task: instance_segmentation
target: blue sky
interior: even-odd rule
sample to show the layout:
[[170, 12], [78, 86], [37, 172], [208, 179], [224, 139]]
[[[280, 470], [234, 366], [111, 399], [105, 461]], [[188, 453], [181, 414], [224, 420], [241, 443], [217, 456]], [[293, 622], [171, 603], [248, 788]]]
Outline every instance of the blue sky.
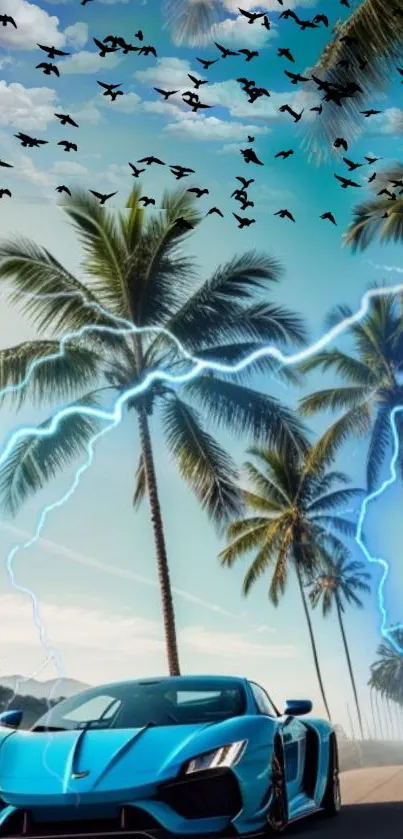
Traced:
[[[331, 33], [323, 27], [302, 34], [292, 20], [279, 20], [277, 0], [257, 4], [244, 0], [244, 8], [267, 8], [273, 26], [270, 32], [241, 20], [233, 0], [225, 0], [223, 20], [213, 39], [235, 49], [256, 44], [261, 55], [247, 65], [242, 57], [222, 59], [204, 75], [195, 57], [216, 58], [215, 46], [175, 46], [156, 2], [93, 2], [86, 4], [2, 0], [2, 10], [15, 16], [19, 29], [0, 28], [0, 157], [15, 166], [1, 171], [1, 186], [11, 188], [14, 197], [1, 200], [0, 235], [27, 235], [50, 249], [69, 269], [80, 273], [80, 249], [55, 202], [55, 187], [62, 183], [118, 193], [109, 206], [121, 207], [133, 181], [128, 165], [147, 154], [197, 169], [187, 185], [207, 186], [211, 194], [202, 200], [205, 207], [220, 206], [225, 218], [208, 217], [186, 245], [198, 262], [201, 279], [236, 253], [255, 248], [277, 257], [286, 268], [285, 278], [273, 293], [275, 299], [305, 316], [313, 342], [323, 334], [325, 315], [334, 304], [344, 302], [357, 309], [367, 285], [381, 281], [399, 283], [399, 273], [374, 266], [400, 266], [398, 247], [373, 245], [363, 256], [347, 252], [341, 241], [354, 201], [367, 195], [366, 190], [342, 191], [332, 173], [346, 174], [343, 162], [333, 157], [320, 166], [308, 162], [292, 120], [277, 109], [287, 101], [312, 118], [300, 89], [290, 85], [283, 69], [303, 70], [314, 62]], [[94, 461], [68, 505], [50, 514], [38, 545], [17, 555], [14, 566], [19, 584], [35, 589], [52, 644], [58, 647], [66, 674], [92, 682], [166, 670], [151, 530], [146, 506], [135, 514], [130, 505], [139, 446], [132, 416], [98, 445]], [[240, 595], [244, 566], [231, 572], [220, 568], [216, 557], [223, 544], [170, 464], [157, 423], [152, 430], [175, 598], [183, 669], [193, 672], [237, 672], [262, 681], [280, 703], [289, 695], [310, 695], [322, 713], [301, 606], [293, 581], [278, 610], [269, 605], [264, 583], [244, 601]], [[34, 672], [44, 660], [27, 598], [12, 591], [4, 567], [0, 572], [6, 643], [0, 653], [1, 671]], [[347, 154], [357, 162], [370, 153], [383, 158], [382, 164], [401, 158], [403, 122], [399, 107], [400, 79], [393, 76], [388, 93], [370, 102], [383, 113], [364, 122], [363, 131]], [[370, 513], [367, 535], [374, 552], [394, 562], [392, 580], [386, 590], [393, 620], [398, 620], [403, 576], [396, 562], [396, 546], [401, 540], [400, 489], [393, 487]], [[336, 623], [313, 615], [324, 675], [334, 716], [347, 726], [347, 706], [353, 703]], [[375, 589], [362, 612], [345, 617], [359, 685], [367, 710], [366, 680], [380, 634]], [[1, 535], [2, 556], [36, 529], [41, 508], [65, 494], [75, 471], [70, 470], [27, 505], [12, 524], [5, 522]], [[131, 54], [101, 59], [91, 38], [113, 33], [133, 41], [138, 27], [144, 31], [144, 43], [156, 45], [158, 59]], [[184, 90], [188, 71], [209, 79], [200, 99], [213, 105], [207, 116], [190, 116], [177, 94], [166, 105], [152, 87]], [[250, 189], [256, 223], [246, 231], [237, 229], [229, 197], [240, 173], [257, 179]], [[4, 301], [0, 310], [2, 347], [36, 336], [32, 326]], [[352, 443], [341, 452], [340, 462], [356, 486], [363, 482], [365, 445]], [[332, 24], [347, 11], [331, 2], [284, 0], [284, 8], [296, 8], [303, 18], [325, 11]], [[72, 55], [60, 61], [60, 78], [43, 76], [34, 66], [45, 58], [36, 42], [66, 49]], [[167, 167], [149, 167], [142, 182], [144, 193], [156, 198], [175, 183]], [[3, 437], [17, 424], [43, 418], [49, 406], [40, 410], [27, 404], [18, 416], [5, 404], [0, 422]], [[270, 90], [271, 96], [249, 106], [233, 78], [244, 74]], [[255, 149], [265, 165], [246, 167], [239, 153], [248, 133], [256, 136]], [[294, 406], [301, 393], [262, 379], [255, 383]], [[110, 105], [99, 91], [96, 80], [122, 84], [125, 95]], [[19, 130], [50, 142], [40, 149], [23, 150], [13, 136]], [[241, 464], [250, 440], [229, 440], [224, 434], [223, 441]], [[80, 129], [61, 127], [53, 112], [71, 113]], [[295, 68], [276, 56], [278, 47], [289, 47], [296, 58]], [[56, 144], [61, 139], [76, 140], [79, 152], [66, 154]], [[320, 374], [309, 378], [303, 392], [324, 385]], [[295, 216], [296, 224], [273, 214], [286, 206]], [[280, 149], [294, 148], [294, 156], [284, 161], [273, 158]], [[320, 417], [310, 424], [317, 433], [324, 429], [328, 418]], [[334, 212], [336, 227], [318, 217], [327, 210]], [[55, 676], [53, 665], [40, 672], [43, 679]], [[363, 185], [369, 172], [364, 166], [356, 177]]]

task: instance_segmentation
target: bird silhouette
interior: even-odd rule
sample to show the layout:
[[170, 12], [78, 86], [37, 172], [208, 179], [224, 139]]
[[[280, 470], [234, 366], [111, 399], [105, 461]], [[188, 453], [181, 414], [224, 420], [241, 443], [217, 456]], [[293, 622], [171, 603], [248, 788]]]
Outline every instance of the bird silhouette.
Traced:
[[329, 22], [328, 17], [324, 14], [316, 14], [314, 17], [312, 22], [315, 24], [322, 23], [325, 27], [329, 27]]
[[341, 185], [342, 188], [345, 189], [349, 186], [354, 187], [360, 187], [361, 185], [355, 182], [350, 179], [347, 179], [343, 177], [336, 174], [333, 176], [338, 180], [340, 181]]
[[365, 160], [367, 161], [369, 165], [372, 165], [382, 159], [382, 158], [370, 156], [365, 156]]
[[10, 24], [16, 29], [18, 28], [16, 23], [13, 17], [9, 15], [5, 14], [0, 14], [0, 23], [2, 23], [3, 27], [5, 27], [9, 24]]
[[163, 96], [166, 101], [169, 97], [179, 92], [178, 90], [166, 91], [162, 89], [155, 87], [154, 86], [154, 90], [159, 93]]
[[291, 79], [291, 83], [293, 84], [297, 84], [299, 82], [303, 83], [304, 82], [308, 82], [310, 79], [301, 75], [301, 74], [297, 73], [293, 73], [287, 70], [283, 71], [287, 77]]
[[65, 140], [63, 140], [59, 142], [58, 141], [57, 145], [63, 146], [65, 152], [76, 151], [77, 153], [77, 146], [75, 143]]
[[249, 148], [245, 149], [240, 149], [241, 153], [243, 156], [246, 163], [254, 163], [258, 165], [264, 165], [262, 161], [259, 160], [256, 154], [252, 148]]
[[328, 211], [324, 213], [319, 217], [324, 220], [329, 220], [332, 224], [336, 225], [336, 222], [334, 217], [332, 213]]
[[[10, 164], [0, 159], [0, 167], [7, 168], [14, 168], [13, 165], [14, 164]], [[16, 136], [18, 135], [13, 135]]]
[[101, 205], [104, 205], [106, 201], [110, 199], [112, 197], [118, 193], [116, 192], [109, 194], [103, 194], [93, 190], [89, 190], [95, 197], [99, 199]]
[[137, 168], [135, 165], [129, 162], [129, 166], [131, 167], [132, 171], [132, 175], [137, 178], [141, 175], [140, 174], [144, 172], [145, 170], [144, 168], [142, 169]]
[[81, 5], [84, 6], [89, 2], [91, 2], [94, 0], [81, 0]]
[[281, 218], [288, 218], [295, 223], [295, 219], [292, 214], [288, 209], [282, 209], [274, 213], [274, 215], [277, 215]]
[[295, 63], [295, 60], [289, 48], [278, 48], [277, 53], [277, 57], [283, 57], [287, 58], [290, 62]]
[[289, 150], [283, 151], [281, 151], [276, 154], [275, 153], [275, 158], [280, 158], [286, 159], [290, 156], [294, 154], [294, 150], [290, 149]]
[[66, 56], [70, 55], [70, 53], [57, 49], [53, 46], [50, 47], [48, 46], [37, 43], [37, 46], [42, 50], [47, 53], [47, 57], [52, 60], [57, 56]]
[[372, 183], [376, 178], [377, 177], [377, 173], [375, 172], [373, 172], [371, 176], [368, 179], [368, 183]]
[[253, 183], [255, 182], [255, 179], [253, 178], [247, 180], [242, 176], [236, 176], [236, 178], [244, 187], [246, 189]]
[[245, 59], [248, 63], [249, 62], [254, 58], [259, 56], [259, 52], [255, 50], [250, 50], [246, 48], [243, 48], [238, 51], [239, 54], [245, 55]]
[[196, 59], [203, 67], [206, 70], [211, 66], [216, 63], [219, 59], [211, 60], [207, 60], [199, 58], [196, 58]]
[[298, 122], [301, 118], [304, 111], [304, 109], [299, 113], [296, 112], [287, 104], [284, 105], [280, 106], [279, 111], [285, 113], [283, 112], [287, 112], [293, 117], [294, 121], [294, 122]]
[[69, 188], [65, 185], [61, 185], [57, 186], [55, 191], [56, 191], [59, 193], [61, 193], [65, 192], [66, 194], [71, 195], [71, 192]]
[[381, 113], [383, 112], [379, 110], [369, 109], [370, 110], [366, 110], [359, 112], [364, 115], [364, 117], [368, 118], [371, 116], [376, 115]]
[[140, 201], [144, 202], [144, 206], [155, 205], [155, 199], [151, 198], [147, 196], [143, 196], [139, 198], [139, 202]]
[[206, 188], [201, 189], [201, 188], [196, 187], [192, 187], [186, 191], [194, 194], [199, 198], [206, 194], [209, 194], [209, 190]]
[[138, 30], [135, 34], [135, 36], [138, 40], [143, 41], [143, 34], [142, 30]]
[[233, 213], [233, 215], [238, 222], [238, 227], [241, 228], [248, 227], [252, 224], [255, 223], [255, 219], [253, 219], [246, 217], [242, 217], [240, 216], [235, 213]]
[[40, 140], [36, 138], [34, 138], [24, 133], [20, 132], [14, 136], [21, 141], [22, 147], [27, 147], [31, 148], [38, 147], [38, 149], [41, 145], [48, 144], [49, 141], [44, 140]]
[[43, 69], [43, 73], [46, 75], [50, 75], [52, 73], [59, 77], [60, 73], [57, 66], [53, 64], [45, 62], [39, 63], [41, 64], [36, 65], [35, 69]]
[[177, 179], [177, 180], [195, 173], [195, 170], [190, 168], [179, 165], [170, 165], [170, 169], [172, 173]]
[[190, 79], [194, 84], [195, 88], [197, 89], [203, 85], [208, 84], [208, 80], [199, 79], [194, 76], [191, 74], [187, 74]]
[[116, 46], [112, 46], [110, 47], [105, 44], [94, 37], [93, 40], [96, 46], [98, 47], [99, 51], [99, 56], [103, 58], [104, 57], [108, 54], [116, 52], [119, 48]]
[[358, 168], [362, 167], [363, 164], [359, 163], [356, 163], [350, 160], [345, 157], [343, 157], [343, 161], [345, 162], [348, 167], [348, 171], [353, 171]]
[[173, 224], [183, 230], [183, 232], [189, 231], [194, 229], [194, 225], [188, 221], [188, 220], [183, 217], [178, 217]]
[[111, 95], [113, 91], [119, 88], [120, 88], [122, 83], [116, 84], [103, 83], [103, 82], [97, 80], [97, 84], [105, 89], [104, 96]]
[[217, 42], [214, 42], [216, 46], [219, 50], [223, 59], [228, 57], [229, 56], [236, 56], [240, 53], [233, 51], [223, 46]]
[[252, 12], [245, 10], [242, 9], [238, 7], [238, 10], [242, 16], [244, 16], [247, 20], [248, 24], [253, 24], [257, 20], [265, 16], [265, 12]]
[[79, 127], [77, 123], [75, 121], [70, 115], [66, 114], [59, 114], [55, 113], [54, 115], [58, 118], [63, 126], [67, 124], [68, 124], [74, 127]]
[[333, 144], [335, 148], [343, 148], [347, 153], [348, 149], [348, 145], [345, 139], [343, 138], [336, 138]]
[[12, 197], [12, 195], [11, 191], [7, 188], [0, 188], [0, 198], [2, 198], [5, 196]]
[[143, 54], [147, 56], [150, 54], [154, 55], [154, 57], [157, 57], [157, 52], [154, 46], [150, 45], [146, 46], [142, 46], [139, 51], [139, 54]]
[[138, 160], [137, 161], [138, 163], [145, 162], [147, 166], [149, 166], [153, 164], [164, 165], [166, 164], [163, 161], [158, 158], [151, 155]]
[[224, 218], [224, 216], [220, 209], [216, 207], [212, 207], [207, 211], [206, 215], [216, 214], [223, 218]]

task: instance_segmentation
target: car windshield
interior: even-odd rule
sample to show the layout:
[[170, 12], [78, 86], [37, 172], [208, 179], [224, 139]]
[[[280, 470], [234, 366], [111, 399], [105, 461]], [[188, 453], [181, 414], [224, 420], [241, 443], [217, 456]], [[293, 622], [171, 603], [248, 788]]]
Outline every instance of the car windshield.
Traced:
[[182, 725], [200, 723], [216, 722], [245, 713], [245, 694], [241, 683], [215, 680], [210, 682], [206, 680], [189, 682], [173, 679], [162, 679], [151, 682], [129, 682], [103, 686], [83, 692], [71, 698], [62, 701], [39, 718], [31, 730], [36, 731], [62, 731], [78, 729], [139, 728], [151, 726]]

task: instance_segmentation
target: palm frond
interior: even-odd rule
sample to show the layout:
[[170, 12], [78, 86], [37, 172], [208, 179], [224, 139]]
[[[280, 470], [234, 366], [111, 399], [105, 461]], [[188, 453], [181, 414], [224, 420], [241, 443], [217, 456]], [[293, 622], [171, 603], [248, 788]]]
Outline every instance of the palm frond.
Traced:
[[335, 411], [346, 408], [352, 409], [360, 405], [366, 398], [368, 394], [368, 389], [360, 385], [359, 386], [341, 387], [336, 387], [314, 392], [301, 399], [299, 409], [302, 416], [311, 416], [320, 411]]
[[368, 490], [372, 491], [376, 485], [378, 480], [380, 471], [384, 463], [386, 455], [392, 444], [392, 430], [390, 421], [392, 408], [389, 404], [379, 405], [373, 424], [372, 432], [367, 454], [367, 478]]
[[374, 384], [374, 377], [372, 371], [364, 362], [336, 349], [334, 350], [327, 350], [317, 353], [313, 356], [300, 364], [298, 369], [305, 374], [320, 367], [325, 372], [329, 370], [333, 371], [344, 379], [352, 384], [361, 386], [370, 387]]
[[256, 359], [236, 372], [230, 372], [231, 380], [240, 383], [260, 373], [273, 376], [274, 380], [285, 382], [291, 385], [297, 385], [301, 383], [301, 375], [290, 367], [282, 364], [272, 356], [265, 354], [261, 354], [263, 342], [239, 340], [235, 343], [210, 346], [206, 349], [196, 350], [192, 348], [198, 359], [203, 361], [229, 365], [233, 368], [244, 361], [256, 355]]
[[342, 24], [339, 20], [334, 29], [335, 37], [325, 49], [314, 67], [309, 69], [310, 76], [315, 75], [324, 81], [343, 86], [347, 85], [353, 78], [360, 89], [353, 96], [343, 99], [340, 106], [333, 102], [323, 102], [323, 112], [320, 117], [307, 125], [307, 131], [304, 137], [304, 144], [318, 161], [326, 157], [335, 137], [342, 136], [348, 141], [355, 139], [363, 130], [365, 123], [361, 112], [370, 98], [376, 93], [383, 93], [389, 80], [390, 67], [397, 62], [402, 54], [403, 32], [403, 16], [397, 12], [402, 11], [402, 0], [385, 5], [384, 0], [363, 0]]
[[365, 494], [365, 490], [362, 488], [342, 488], [315, 498], [312, 502], [307, 505], [306, 511], [310, 513], [320, 513], [338, 509], [342, 506], [346, 506], [356, 499], [361, 495]]
[[357, 530], [357, 524], [340, 516], [320, 514], [311, 515], [311, 521], [320, 527], [326, 530], [331, 528], [334, 530], [347, 537], [355, 537]]
[[403, 238], [403, 199], [390, 200], [384, 197], [365, 202], [355, 207], [353, 211], [353, 219], [344, 237], [344, 245], [352, 247], [353, 252], [365, 250], [378, 235], [380, 243], [395, 242], [401, 242]]
[[292, 498], [286, 493], [290, 490], [287, 486], [283, 487], [280, 481], [276, 481], [273, 475], [269, 474], [265, 475], [251, 462], [246, 462], [243, 466], [246, 477], [257, 492], [259, 492], [262, 499], [279, 505], [283, 510], [292, 504]]
[[225, 427], [236, 433], [251, 437], [256, 441], [260, 440], [277, 447], [292, 450], [305, 450], [307, 435], [301, 422], [291, 410], [283, 405], [275, 398], [223, 379], [203, 375], [184, 385], [184, 391], [201, 406], [210, 421], [215, 423], [219, 427]]
[[99, 427], [99, 421], [94, 417], [79, 413], [79, 408], [85, 406], [96, 406], [97, 402], [94, 393], [90, 393], [73, 403], [69, 407], [77, 408], [77, 412], [61, 419], [52, 433], [46, 436], [38, 436], [37, 431], [44, 432], [52, 424], [52, 416], [40, 424], [34, 434], [24, 436], [15, 446], [0, 471], [0, 494], [5, 510], [15, 516], [23, 503], [31, 496], [39, 491], [53, 478], [81, 454], [88, 451], [88, 443], [96, 433]]
[[324, 465], [330, 463], [334, 458], [340, 447], [352, 436], [360, 438], [364, 437], [370, 431], [371, 425], [371, 413], [369, 404], [365, 403], [352, 408], [332, 424], [312, 448], [311, 459]]
[[60, 343], [56, 341], [37, 341], [25, 341], [18, 345], [0, 351], [0, 402], [7, 396], [20, 408], [24, 400], [28, 398], [37, 404], [47, 400], [56, 400], [75, 397], [101, 374], [101, 358], [90, 348], [66, 342], [62, 353]]
[[129, 319], [131, 314], [127, 299], [125, 268], [129, 255], [126, 249], [126, 242], [121, 233], [121, 228], [113, 213], [100, 205], [96, 198], [83, 189], [75, 189], [63, 199], [62, 207], [70, 219], [84, 250], [83, 269], [89, 277], [95, 293], [104, 307], [114, 314]]
[[236, 483], [238, 475], [235, 465], [230, 457], [219, 445], [201, 426], [199, 417], [194, 410], [176, 396], [165, 401], [162, 408], [162, 423], [169, 450], [175, 459], [182, 477], [186, 480], [203, 508], [217, 525], [221, 525], [235, 515], [239, 515], [242, 509], [242, 497]]
[[80, 329], [90, 323], [94, 325], [114, 327], [116, 323], [113, 318], [100, 311], [100, 301], [86, 286], [79, 281], [56, 260], [48, 250], [23, 237], [17, 237], [11, 240], [0, 242], [0, 280], [11, 280], [13, 289], [10, 299], [12, 303], [17, 303], [23, 313], [29, 315], [37, 327], [39, 334], [51, 328], [54, 335]]
[[166, 22], [165, 26], [169, 27], [175, 45], [184, 45], [195, 46], [199, 44], [206, 44], [211, 40], [213, 27], [224, 18], [224, 9], [220, 0], [164, 0], [162, 7]]
[[261, 524], [253, 524], [251, 527], [237, 535], [234, 540], [225, 548], [219, 553], [219, 558], [222, 565], [228, 567], [233, 567], [236, 561], [257, 547], [263, 542], [268, 526], [267, 519]]

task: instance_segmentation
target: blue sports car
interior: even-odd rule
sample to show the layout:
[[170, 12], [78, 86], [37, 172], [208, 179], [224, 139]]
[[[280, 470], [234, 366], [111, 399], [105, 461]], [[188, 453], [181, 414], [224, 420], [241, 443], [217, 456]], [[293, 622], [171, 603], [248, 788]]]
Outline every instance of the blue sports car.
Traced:
[[312, 703], [306, 700], [289, 700], [281, 714], [262, 687], [244, 678], [212, 676], [181, 676], [118, 682], [86, 690], [54, 706], [28, 730], [18, 730], [23, 712], [14, 710], [0, 714], [0, 836], [55, 837], [152, 836], [233, 836], [257, 833], [269, 835], [281, 832], [290, 822], [320, 810], [332, 817], [341, 807], [336, 735], [331, 725], [322, 719], [299, 719], [311, 711]]

